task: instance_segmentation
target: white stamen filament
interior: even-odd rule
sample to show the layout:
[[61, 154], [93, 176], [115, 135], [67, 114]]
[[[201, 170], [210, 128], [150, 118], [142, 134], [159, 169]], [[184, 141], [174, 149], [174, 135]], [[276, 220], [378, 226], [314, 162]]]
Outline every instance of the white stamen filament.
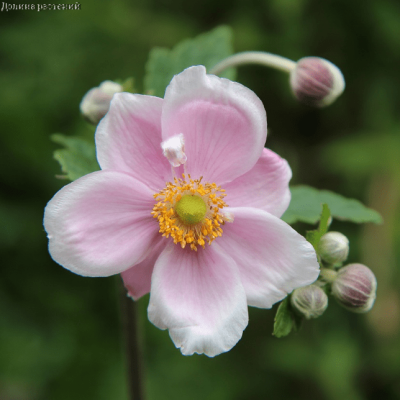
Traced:
[[184, 151], [184, 137], [182, 133], [174, 136], [161, 143], [162, 150], [164, 155], [168, 160], [173, 167], [178, 167], [183, 164], [187, 161], [187, 157]]

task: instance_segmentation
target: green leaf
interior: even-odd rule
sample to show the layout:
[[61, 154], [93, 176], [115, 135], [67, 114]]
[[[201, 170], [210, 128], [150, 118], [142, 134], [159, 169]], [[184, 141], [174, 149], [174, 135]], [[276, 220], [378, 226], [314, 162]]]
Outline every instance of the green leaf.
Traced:
[[[155, 48], [151, 50], [148, 61], [146, 65], [146, 75], [144, 79], [145, 92], [160, 97], [164, 97], [165, 90], [175, 74], [181, 73], [184, 69], [194, 65], [203, 65], [208, 69], [212, 68], [219, 62], [229, 56], [233, 53], [232, 38], [232, 30], [226, 26], [220, 26], [209, 32], [200, 35], [193, 39], [185, 40], [177, 45], [171, 50], [164, 48]], [[234, 80], [236, 74], [234, 69], [229, 69], [219, 76]]]
[[289, 297], [286, 297], [280, 304], [277, 311], [274, 322], [274, 326], [273, 335], [279, 338], [286, 336], [293, 330], [291, 329], [298, 328], [294, 326], [294, 322], [289, 302]]
[[317, 230], [308, 231], [306, 234], [306, 238], [313, 246], [317, 253], [318, 253], [318, 248], [321, 237], [327, 232], [329, 225], [329, 219], [331, 215], [330, 208], [326, 205], [328, 204], [323, 204], [322, 207], [322, 211], [321, 213], [319, 226]]
[[366, 207], [360, 201], [353, 199], [349, 199], [330, 191], [324, 190], [319, 190], [305, 185], [291, 186], [292, 199], [288, 209], [282, 217], [285, 222], [292, 224], [298, 221], [314, 224], [320, 219], [320, 214], [321, 206], [324, 202], [328, 205], [331, 211], [332, 217], [357, 223], [372, 222], [377, 224], [382, 223], [382, 218], [378, 212]]
[[77, 179], [89, 173], [99, 170], [99, 167], [96, 159], [95, 146], [88, 141], [77, 137], [71, 137], [60, 134], [52, 134], [51, 140], [59, 144], [63, 145], [66, 149], [59, 149], [55, 151], [53, 157], [60, 163], [62, 170], [66, 175], [66, 177], [72, 181]]

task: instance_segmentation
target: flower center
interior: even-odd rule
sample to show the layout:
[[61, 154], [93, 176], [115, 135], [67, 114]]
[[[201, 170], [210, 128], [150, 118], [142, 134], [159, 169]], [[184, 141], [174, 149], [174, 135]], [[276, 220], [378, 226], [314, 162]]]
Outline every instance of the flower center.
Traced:
[[203, 221], [207, 211], [207, 206], [202, 197], [195, 195], [185, 195], [175, 204], [175, 211], [176, 213], [184, 224], [192, 225]]
[[202, 177], [194, 181], [188, 174], [188, 180], [183, 173], [183, 179], [174, 178], [174, 183], [168, 182], [164, 189], [154, 195], [157, 202], [153, 208], [152, 214], [154, 218], [158, 219], [160, 228], [159, 232], [165, 237], [171, 236], [175, 244], [180, 243], [183, 249], [188, 243], [191, 249], [197, 251], [197, 246], [205, 247], [206, 242], [210, 243], [223, 233], [221, 226], [228, 222], [234, 221], [229, 214], [222, 213], [221, 210], [228, 205], [223, 200], [226, 192], [214, 183], [202, 183]]

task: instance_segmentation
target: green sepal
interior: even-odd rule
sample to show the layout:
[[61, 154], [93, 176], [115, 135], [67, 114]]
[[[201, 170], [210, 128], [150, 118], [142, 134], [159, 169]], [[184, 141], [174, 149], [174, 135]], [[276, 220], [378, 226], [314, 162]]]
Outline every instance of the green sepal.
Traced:
[[292, 330], [296, 332], [301, 328], [302, 321], [303, 319], [292, 311], [290, 304], [290, 296], [288, 296], [280, 303], [275, 316], [274, 322], [274, 326], [273, 335], [279, 338], [283, 337], [288, 335]]
[[329, 223], [329, 219], [331, 215], [330, 209], [329, 208], [327, 204], [323, 204], [322, 207], [322, 211], [320, 216], [320, 220], [319, 224], [318, 229], [310, 231], [307, 231], [306, 235], [306, 239], [312, 244], [317, 253], [318, 253], [318, 248], [321, 237], [328, 231]]
[[296, 313], [297, 312], [292, 311], [293, 324], [293, 328], [292, 329], [295, 333], [299, 332], [303, 324], [304, 318]]

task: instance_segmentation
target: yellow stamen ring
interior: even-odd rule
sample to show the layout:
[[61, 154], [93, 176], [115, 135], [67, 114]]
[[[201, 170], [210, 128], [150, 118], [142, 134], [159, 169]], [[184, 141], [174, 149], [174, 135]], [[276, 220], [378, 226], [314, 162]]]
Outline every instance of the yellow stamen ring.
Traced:
[[171, 236], [175, 244], [180, 243], [183, 249], [188, 243], [191, 249], [197, 251], [197, 246], [205, 247], [205, 243], [211, 244], [218, 236], [222, 236], [223, 232], [221, 226], [227, 221], [232, 219], [226, 217], [219, 211], [228, 206], [223, 200], [226, 192], [214, 183], [202, 183], [202, 177], [194, 181], [188, 174], [188, 181], [183, 173], [183, 179], [174, 178], [174, 183], [168, 182], [164, 189], [154, 195], [157, 202], [153, 208], [152, 214], [154, 218], [158, 219], [160, 228], [159, 232], [165, 237]]

